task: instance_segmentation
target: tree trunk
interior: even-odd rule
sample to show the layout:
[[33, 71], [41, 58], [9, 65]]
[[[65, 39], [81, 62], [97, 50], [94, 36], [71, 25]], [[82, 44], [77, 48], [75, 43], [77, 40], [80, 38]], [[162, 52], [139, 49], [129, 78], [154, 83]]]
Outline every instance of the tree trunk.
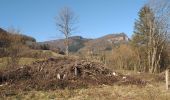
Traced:
[[66, 54], [68, 57], [69, 53], [68, 50], [69, 46], [67, 44], [66, 49]]
[[65, 52], [68, 57], [69, 53], [69, 43], [68, 36], [66, 36], [66, 42], [65, 40], [66, 44], [65, 42], [66, 46], [66, 50], [65, 48], [66, 51]]

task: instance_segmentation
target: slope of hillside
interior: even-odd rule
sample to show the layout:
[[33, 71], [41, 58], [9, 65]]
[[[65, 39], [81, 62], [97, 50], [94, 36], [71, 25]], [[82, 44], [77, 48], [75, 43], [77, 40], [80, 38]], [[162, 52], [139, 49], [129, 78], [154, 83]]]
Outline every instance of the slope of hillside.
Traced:
[[16, 37], [19, 38], [20, 38], [24, 41], [27, 42], [25, 41], [37, 42], [35, 41], [37, 40], [32, 37], [22, 34], [13, 32], [9, 32], [1, 28], [0, 29], [0, 39], [1, 43], [3, 40], [7, 42], [7, 41], [11, 41], [11, 39], [15, 38], [16, 41]]
[[[69, 38], [69, 44], [70, 44], [69, 48], [70, 52], [80, 52], [88, 50], [95, 50], [93, 51], [100, 50], [111, 50], [112, 46], [116, 44], [122, 43], [126, 43], [130, 40], [129, 39], [125, 33], [120, 33], [118, 34], [112, 34], [106, 35], [102, 37], [95, 39], [90, 39], [84, 38], [80, 36], [74, 36]], [[60, 48], [61, 50], [65, 50], [64, 39], [57, 39], [59, 40], [55, 40], [43, 42], [39, 43], [42, 44], [46, 44], [50, 45], [51, 48]]]
[[[84, 47], [86, 42], [92, 39], [87, 39], [80, 36], [73, 36], [69, 38], [69, 48], [70, 52], [77, 52], [80, 48]], [[64, 39], [57, 39], [59, 40], [55, 40], [42, 42], [39, 44], [47, 44], [51, 47], [49, 48], [55, 49], [56, 48], [60, 48], [63, 52], [65, 49], [65, 43], [64, 45], [65, 41]]]
[[0, 29], [0, 34], [3, 34], [7, 32], [1, 28]]
[[[19, 52], [21, 57], [21, 54], [24, 55], [23, 52], [27, 52], [29, 50], [24, 51], [24, 50], [29, 48], [28, 42], [29, 43], [36, 43], [36, 40], [32, 37], [21, 34], [17, 32], [15, 32], [15, 30], [11, 32], [5, 30], [1, 28], [0, 29], [0, 57], [15, 55], [18, 53], [19, 55]], [[22, 54], [21, 52], [22, 50]]]
[[112, 34], [106, 35], [102, 37], [95, 39], [92, 40], [87, 42], [85, 45], [85, 47], [79, 50], [80, 52], [84, 51], [91, 50], [95, 52], [98, 51], [111, 50], [113, 46], [123, 43], [127, 43], [129, 40], [129, 39], [125, 33], [121, 33], [117, 34]]

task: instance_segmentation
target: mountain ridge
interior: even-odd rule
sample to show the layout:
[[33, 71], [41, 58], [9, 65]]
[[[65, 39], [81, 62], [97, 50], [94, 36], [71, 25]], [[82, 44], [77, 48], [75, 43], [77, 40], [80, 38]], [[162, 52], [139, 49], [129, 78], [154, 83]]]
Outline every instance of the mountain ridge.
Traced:
[[[120, 33], [114, 34], [115, 33], [111, 34], [108, 34], [98, 38], [93, 39], [87, 38], [85, 38], [81, 36], [73, 36], [69, 37], [69, 51], [72, 52], [79, 52], [89, 49], [96, 50], [94, 49], [104, 50], [110, 48], [112, 48], [112, 45], [114, 45], [114, 42], [118, 42], [122, 43], [124, 42], [128, 42], [129, 40], [128, 36], [124, 33]], [[51, 48], [56, 49], [54, 48], [58, 48], [63, 51], [65, 50], [65, 45], [64, 43], [65, 39], [55, 39], [57, 40], [53, 40], [42, 42], [40, 43], [48, 44]]]

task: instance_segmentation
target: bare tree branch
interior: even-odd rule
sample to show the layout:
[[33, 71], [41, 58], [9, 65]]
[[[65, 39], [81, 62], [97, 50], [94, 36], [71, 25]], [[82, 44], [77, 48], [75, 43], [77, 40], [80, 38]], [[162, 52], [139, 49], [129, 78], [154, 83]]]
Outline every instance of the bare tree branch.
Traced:
[[56, 25], [59, 31], [63, 34], [64, 34], [65, 38], [66, 53], [67, 56], [69, 53], [69, 40], [68, 40], [71, 35], [74, 31], [75, 29], [74, 25], [76, 24], [77, 18], [74, 14], [68, 7], [64, 7], [59, 13], [57, 17], [56, 15]]

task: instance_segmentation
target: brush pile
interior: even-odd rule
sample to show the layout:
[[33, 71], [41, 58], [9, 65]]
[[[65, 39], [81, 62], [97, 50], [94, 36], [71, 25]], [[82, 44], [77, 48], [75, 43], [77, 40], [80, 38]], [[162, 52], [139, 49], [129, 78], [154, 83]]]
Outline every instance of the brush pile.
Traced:
[[10, 69], [6, 70], [0, 72], [0, 86], [2, 87], [4, 86], [17, 89], [28, 90], [33, 90], [31, 89], [40, 90], [53, 90], [59, 88], [85, 88], [89, 86], [106, 84], [107, 85], [112, 85], [115, 83], [124, 84], [145, 85], [146, 83], [145, 81], [128, 76], [117, 73], [112, 71], [107, 68], [102, 64], [97, 62], [92, 62], [78, 59], [64, 58], [49, 58], [48, 60], [42, 61], [37, 61], [29, 65], [20, 66], [14, 69]]

